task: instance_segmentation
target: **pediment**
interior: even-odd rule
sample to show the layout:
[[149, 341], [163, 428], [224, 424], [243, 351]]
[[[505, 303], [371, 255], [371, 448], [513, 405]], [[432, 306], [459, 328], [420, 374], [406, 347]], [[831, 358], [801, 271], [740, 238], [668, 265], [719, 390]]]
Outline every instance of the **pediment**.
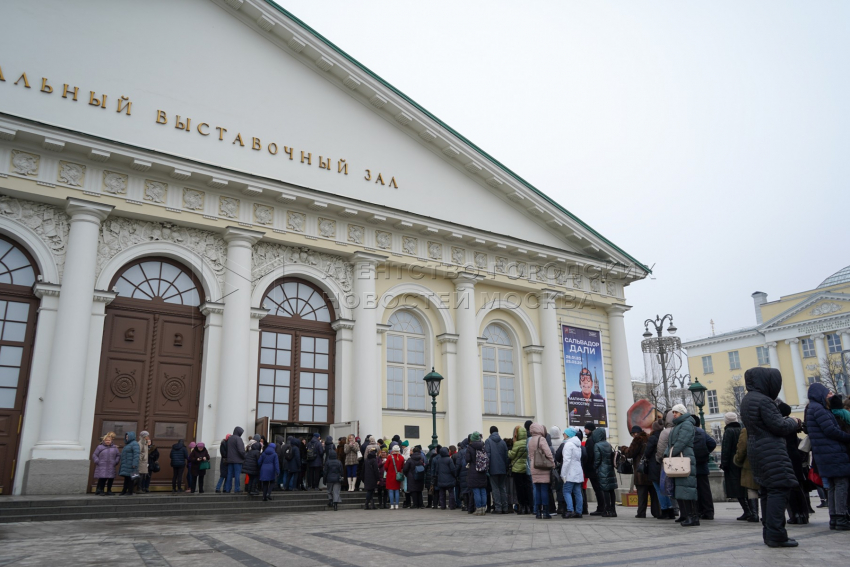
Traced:
[[767, 330], [779, 327], [837, 316], [841, 316], [850, 313], [850, 294], [831, 292], [824, 292], [814, 294], [802, 300], [779, 315], [768, 321], [760, 329]]
[[[274, 3], [261, 0], [184, 0], [155, 11], [137, 2], [82, 10], [72, 3], [53, 0], [37, 16], [23, 7], [6, 6], [8, 29], [0, 38], [0, 53], [6, 54], [0, 64], [6, 80], [0, 83], [4, 113], [102, 138], [309, 189], [325, 194], [412, 213], [585, 256], [645, 268], [590, 227]], [[35, 26], [55, 44], [75, 45], [74, 49], [47, 53], [36, 45], [23, 50]], [[122, 96], [132, 102], [132, 112], [119, 112]], [[30, 88], [14, 82], [26, 71]], [[76, 102], [66, 90], [80, 89]], [[104, 50], [104, 45], [120, 45], [120, 49]], [[38, 89], [49, 84], [53, 92]]]

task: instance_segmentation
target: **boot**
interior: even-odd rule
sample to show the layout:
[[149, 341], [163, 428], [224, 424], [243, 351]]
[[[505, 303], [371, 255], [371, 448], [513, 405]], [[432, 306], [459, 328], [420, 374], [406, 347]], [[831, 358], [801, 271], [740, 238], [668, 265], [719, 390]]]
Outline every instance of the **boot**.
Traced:
[[103, 494], [103, 491], [99, 489], [97, 489], [95, 494], [97, 495], [95, 496], [99, 496]]
[[839, 531], [850, 531], [850, 523], [846, 515], [840, 515], [836, 517], [835, 525], [833, 529]]
[[535, 512], [536, 512], [535, 517], [537, 519], [542, 519], [542, 511], [540, 506], [537, 506]]
[[699, 526], [700, 524], [696, 503], [695, 501], [684, 501], [684, 510], [683, 514], [686, 514], [686, 519], [680, 524], [684, 527], [688, 527]]
[[687, 514], [686, 510], [687, 510], [685, 502], [686, 501], [680, 500], [678, 501], [679, 507], [679, 517], [674, 520], [678, 523], [681, 523], [687, 519]]
[[338, 510], [338, 503], [334, 502], [333, 505], [333, 510], [336, 511]]
[[543, 513], [542, 515], [543, 519], [552, 519], [552, 517], [549, 512], [548, 507], [549, 506], [543, 506]]
[[758, 513], [759, 507], [759, 499], [749, 499], [748, 501], [751, 512], [751, 517], [746, 521], [753, 523], [759, 522], [759, 517]]
[[829, 525], [829, 529], [832, 530], [836, 530], [836, 522], [837, 516], [833, 515], [830, 515]]
[[743, 514], [739, 517], [735, 520], [742, 521], [748, 521], [752, 514], [749, 508], [749, 504], [745, 498], [739, 498], [738, 500], [743, 509]]

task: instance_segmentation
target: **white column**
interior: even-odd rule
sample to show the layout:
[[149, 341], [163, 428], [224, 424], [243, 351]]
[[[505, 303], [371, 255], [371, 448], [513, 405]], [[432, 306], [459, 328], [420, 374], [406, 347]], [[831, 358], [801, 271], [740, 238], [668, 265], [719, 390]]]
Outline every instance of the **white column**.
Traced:
[[811, 338], [814, 342], [816, 354], [818, 370], [818, 374], [821, 374], [821, 366], [827, 361], [827, 350], [825, 342], [825, 334], [820, 333], [818, 334], [811, 335]]
[[794, 377], [798, 399], [798, 405], [801, 406], [807, 404], [807, 386], [806, 379], [799, 347], [799, 338], [793, 338], [785, 341], [789, 346], [791, 352]]
[[[632, 308], [623, 304], [608, 305], [609, 330], [612, 362], [614, 377], [614, 398], [616, 409], [617, 443], [625, 445], [630, 437], [626, 413], [634, 402], [633, 392], [631, 386], [631, 378], [624, 321], [624, 313]], [[609, 393], [608, 406], [609, 421], [612, 415], [611, 397]]]
[[382, 430], [382, 415], [380, 374], [376, 350], [377, 318], [376, 265], [386, 260], [386, 256], [363, 252], [357, 252], [352, 255], [353, 271], [353, 291], [355, 297], [352, 364], [352, 419], [359, 422], [359, 431], [363, 434], [380, 435]]
[[251, 322], [251, 282], [252, 246], [262, 237], [263, 233], [234, 227], [227, 227], [223, 235], [227, 248], [224, 294], [224, 310], [222, 320], [222, 347], [220, 351], [220, 377], [218, 390], [217, 433], [232, 432], [235, 427], [240, 426], [247, 432], [252, 432], [255, 426], [251, 409], [255, 409], [254, 400], [248, 400], [247, 385], [249, 380], [257, 381], [257, 376], [249, 376], [249, 358], [258, 356], [257, 351], [250, 352]]
[[46, 389], [48, 368], [54, 337], [53, 330], [55, 326], [60, 294], [60, 285], [38, 283], [33, 286], [33, 293], [40, 299], [36, 327], [26, 403], [22, 424], [19, 454], [17, 458], [18, 463], [14, 481], [13, 494], [20, 495], [24, 478], [23, 465], [30, 457], [31, 449], [39, 439], [39, 431], [42, 418], [43, 400]]
[[233, 429], [216, 431], [217, 423], [216, 416], [218, 409], [218, 390], [219, 386], [222, 343], [222, 322], [224, 310], [224, 303], [206, 302], [199, 307], [205, 318], [202, 367], [201, 372], [201, 383], [199, 399], [197, 438], [205, 441], [207, 448], [213, 456], [218, 456], [219, 440]]
[[[117, 292], [99, 291], [94, 291], [88, 343], [87, 363], [85, 375], [83, 403], [79, 409], [80, 419], [79, 440], [86, 453], [90, 455], [94, 449], [91, 445], [99, 379], [99, 374], [106, 313], [106, 308], [117, 296]], [[139, 423], [139, 430], [143, 428], [143, 423]]]
[[454, 378], [457, 382], [457, 397], [449, 402], [455, 404], [453, 410], [458, 417], [457, 432], [461, 438], [475, 431], [481, 431], [483, 410], [482, 405], [483, 391], [478, 342], [478, 332], [476, 316], [477, 311], [475, 299], [475, 284], [482, 276], [463, 272], [458, 274], [454, 282], [456, 290], [455, 297], [455, 310], [458, 339], [457, 348], [457, 374]]
[[[259, 360], [258, 356], [252, 356], [248, 358], [248, 380], [246, 386], [246, 392], [252, 423], [251, 431], [254, 431], [254, 424], [257, 419], [257, 400], [258, 382]], [[264, 308], [252, 308], [250, 314], [250, 327], [249, 352], [254, 353], [259, 353], [260, 345], [260, 320], [269, 314], [269, 310]]]
[[445, 431], [448, 436], [446, 440], [449, 444], [458, 442], [460, 436], [458, 428], [457, 401], [457, 344], [459, 336], [455, 334], [446, 333], [436, 336], [437, 341], [441, 348], [442, 362], [442, 374], [445, 380], [441, 385], [440, 396], [444, 398], [442, 402], [445, 412]]
[[850, 329], [844, 329], [837, 332], [840, 334], [842, 345], [842, 350], [850, 350]]
[[[771, 368], [779, 370], [781, 374], [781, 371], [776, 342], [769, 342], [765, 344], [767, 345], [769, 352], [769, 359]], [[782, 384], [778, 398], [782, 400], [787, 402], [784, 387], [784, 375], [783, 377]]]
[[540, 340], [543, 347], [542, 358], [542, 380], [544, 393], [543, 402], [543, 416], [539, 417], [548, 427], [557, 426], [562, 429], [567, 426], [566, 399], [566, 387], [561, 365], [562, 353], [562, 341], [557, 321], [556, 302], [559, 292], [551, 289], [544, 289], [537, 295], [540, 302], [539, 309]]
[[336, 331], [335, 368], [334, 423], [348, 422], [352, 420], [352, 397], [353, 393], [352, 382], [353, 337], [354, 321], [345, 319], [338, 319], [332, 323], [332, 329]]
[[99, 230], [102, 222], [112, 210], [112, 206], [69, 198], [66, 210], [70, 217], [70, 228], [66, 250], [65, 267], [61, 288], [45, 392], [39, 440], [33, 450], [32, 459], [89, 459], [79, 437], [81, 418], [80, 413], [84, 396], [89, 334], [92, 312]]
[[[527, 406], [522, 409], [523, 412], [532, 416], [534, 421], [546, 425], [547, 429], [553, 425], [545, 422], [545, 407], [546, 403], [545, 398], [546, 394], [544, 385], [542, 357], [544, 350], [541, 346], [535, 345], [524, 346], [522, 351], [526, 354], [527, 370], [527, 375], [531, 382], [532, 395], [534, 400], [534, 412], [528, 412]], [[559, 427], [565, 427], [560, 424]]]

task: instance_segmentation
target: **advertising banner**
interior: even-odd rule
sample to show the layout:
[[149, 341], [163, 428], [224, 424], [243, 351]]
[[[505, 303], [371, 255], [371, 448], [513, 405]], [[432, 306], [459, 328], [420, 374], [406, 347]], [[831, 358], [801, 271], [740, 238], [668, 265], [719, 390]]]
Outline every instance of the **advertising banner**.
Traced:
[[590, 422], [603, 427], [608, 427], [607, 410], [607, 396], [605, 385], [603, 357], [600, 333], [596, 331], [563, 325], [562, 330], [564, 360], [569, 422], [569, 426], [581, 426]]

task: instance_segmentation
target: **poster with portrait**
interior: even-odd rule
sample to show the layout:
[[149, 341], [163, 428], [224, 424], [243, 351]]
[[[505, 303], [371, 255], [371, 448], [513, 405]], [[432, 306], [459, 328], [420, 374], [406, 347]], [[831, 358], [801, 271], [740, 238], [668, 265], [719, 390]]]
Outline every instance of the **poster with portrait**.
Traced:
[[599, 331], [584, 329], [572, 326], [562, 325], [563, 350], [569, 421], [569, 426], [581, 426], [587, 423], [593, 423], [599, 426], [608, 427], [607, 410], [607, 400], [601, 339]]

